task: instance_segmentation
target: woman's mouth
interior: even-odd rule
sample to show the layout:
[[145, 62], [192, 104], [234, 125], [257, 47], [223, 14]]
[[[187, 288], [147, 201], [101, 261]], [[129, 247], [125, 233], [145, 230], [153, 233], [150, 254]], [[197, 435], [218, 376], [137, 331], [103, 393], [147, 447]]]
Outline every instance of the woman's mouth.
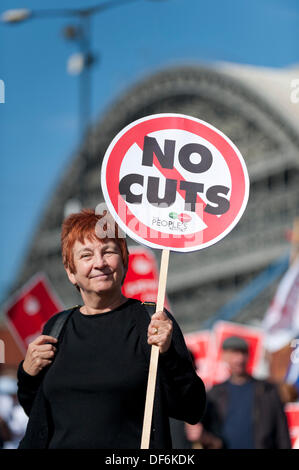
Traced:
[[106, 277], [112, 274], [111, 272], [107, 273], [103, 273], [92, 276], [90, 276], [91, 279], [96, 278], [101, 278]]

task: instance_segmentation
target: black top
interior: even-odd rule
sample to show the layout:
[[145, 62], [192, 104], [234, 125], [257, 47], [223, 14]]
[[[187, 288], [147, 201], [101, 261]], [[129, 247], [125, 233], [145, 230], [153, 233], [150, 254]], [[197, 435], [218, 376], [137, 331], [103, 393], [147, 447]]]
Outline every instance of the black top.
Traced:
[[[108, 313], [95, 316], [84, 316], [73, 308], [53, 316], [44, 326], [43, 334], [51, 335], [64, 314], [68, 313], [67, 322], [59, 336], [58, 351], [52, 365], [43, 369], [37, 376], [31, 376], [23, 370], [23, 360], [18, 367], [18, 398], [29, 419], [25, 435], [19, 445], [19, 449], [44, 449], [54, 445], [84, 447], [109, 446], [109, 436], [113, 439], [113, 448], [140, 448], [140, 442], [145, 399], [145, 384], [147, 380], [151, 349], [147, 342], [147, 330], [150, 319], [149, 311], [139, 301], [131, 299], [118, 309]], [[150, 444], [151, 449], [171, 449], [171, 439], [169, 427], [169, 417], [195, 424], [202, 416], [205, 406], [205, 391], [204, 384], [195, 371], [181, 331], [174, 317], [166, 311], [173, 324], [172, 341], [169, 350], [159, 356]], [[55, 412], [63, 408], [64, 417], [63, 422]], [[54, 370], [60, 374], [60, 383], [55, 383]], [[97, 394], [105, 399], [105, 406], [96, 399]], [[49, 405], [49, 395], [53, 392], [54, 402]], [[85, 400], [74, 403], [73, 396]], [[107, 426], [108, 410], [112, 413]], [[66, 358], [68, 348], [72, 360]], [[70, 382], [64, 378], [71, 373]], [[68, 347], [75, 344], [75, 350]], [[53, 419], [56, 427], [53, 432]], [[83, 345], [83, 337], [87, 337]], [[116, 417], [115, 408], [119, 413]], [[99, 330], [108, 332], [102, 334]]]
[[109, 312], [92, 315], [82, 314], [78, 308], [71, 317], [63, 337], [61, 345], [54, 362], [45, 378], [43, 385], [44, 393], [49, 405], [54, 427], [54, 433], [48, 448], [90, 448], [100, 448], [104, 449], [117, 448], [138, 448], [140, 444], [147, 382], [148, 369], [132, 309], [137, 302], [129, 299], [125, 304]]

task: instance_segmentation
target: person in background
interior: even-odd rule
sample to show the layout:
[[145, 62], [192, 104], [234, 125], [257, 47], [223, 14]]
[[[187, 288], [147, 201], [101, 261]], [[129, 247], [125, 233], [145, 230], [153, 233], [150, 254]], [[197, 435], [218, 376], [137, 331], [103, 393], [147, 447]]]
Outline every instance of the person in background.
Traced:
[[15, 377], [8, 375], [2, 375], [0, 378], [0, 448], [9, 449], [14, 449], [18, 447], [19, 442], [23, 436], [27, 425], [28, 419], [19, 403], [17, 399], [17, 383]]
[[186, 425], [186, 432], [189, 440], [200, 443], [203, 448], [216, 449], [224, 448], [229, 449], [291, 449], [291, 444], [286, 417], [277, 387], [266, 380], [258, 380], [249, 375], [247, 371], [247, 366], [249, 355], [248, 345], [244, 339], [236, 336], [231, 336], [222, 343], [223, 359], [228, 364], [230, 371], [230, 378], [226, 381], [216, 385], [208, 392], [206, 412], [202, 420], [202, 424], [192, 426]]
[[9, 441], [11, 437], [11, 433], [9, 428], [4, 418], [0, 415], [0, 449], [2, 449], [7, 441]]

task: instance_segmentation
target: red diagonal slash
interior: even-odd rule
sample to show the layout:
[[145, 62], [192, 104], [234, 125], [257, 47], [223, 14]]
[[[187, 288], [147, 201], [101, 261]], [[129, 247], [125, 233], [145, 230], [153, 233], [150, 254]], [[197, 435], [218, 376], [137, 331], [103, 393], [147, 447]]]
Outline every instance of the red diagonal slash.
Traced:
[[[231, 217], [229, 214], [230, 210], [225, 214], [222, 214], [220, 217], [216, 215], [209, 214], [208, 212], [205, 212], [205, 208], [207, 205], [201, 197], [197, 193], [196, 202], [196, 212], [199, 217], [203, 220], [207, 227], [203, 229], [210, 228], [214, 225], [215, 234], [212, 238], [216, 237], [220, 233], [223, 231], [222, 227], [226, 225]], [[158, 170], [165, 178], [174, 179], [178, 181], [186, 181], [176, 168], [168, 169], [163, 168], [155, 154], [154, 155], [153, 164]], [[143, 153], [144, 140], [136, 139], [136, 143]], [[178, 184], [177, 192], [184, 198], [185, 192], [180, 189]], [[203, 243], [206, 241], [204, 236]], [[211, 238], [209, 234], [209, 239]]]
[[[164, 177], [170, 179], [174, 179], [178, 181], [178, 182], [182, 181], [186, 181], [185, 180], [176, 168], [170, 169], [166, 169], [162, 167], [158, 159], [154, 153], [154, 155], [153, 164]], [[195, 208], [196, 206], [196, 212], [199, 217], [202, 218], [203, 212], [204, 209], [206, 205], [204, 201], [201, 199], [199, 195], [197, 195]], [[177, 190], [177, 191], [182, 197], [184, 200], [185, 193], [184, 191], [180, 189], [179, 184]], [[135, 143], [138, 145], [142, 152], [143, 152], [143, 142], [141, 145], [141, 141]], [[206, 223], [204, 218], [203, 217], [204, 221], [208, 227], [208, 223]], [[208, 212], [206, 215], [209, 216]]]

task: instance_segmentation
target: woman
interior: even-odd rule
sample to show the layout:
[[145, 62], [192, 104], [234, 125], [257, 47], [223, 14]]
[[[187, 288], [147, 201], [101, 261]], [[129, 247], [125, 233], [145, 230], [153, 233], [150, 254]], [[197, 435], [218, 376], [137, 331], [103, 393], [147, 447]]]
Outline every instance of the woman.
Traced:
[[115, 235], [111, 235], [107, 216], [96, 215], [93, 210], [83, 210], [79, 213], [70, 215], [64, 222], [62, 228], [62, 258], [69, 280], [81, 293], [83, 304], [73, 309], [58, 340], [48, 334], [61, 314], [57, 314], [48, 321], [41, 335], [29, 345], [24, 361], [20, 364], [18, 372], [20, 402], [29, 416], [28, 428], [19, 448], [101, 448], [105, 449], [140, 448], [150, 352], [150, 345], [155, 344], [159, 347], [160, 354], [150, 448], [172, 448], [169, 427], [169, 415], [193, 424], [199, 421], [205, 405], [205, 390], [191, 363], [181, 331], [172, 316], [163, 312], [157, 312], [150, 318], [142, 302], [124, 297], [121, 290], [128, 266], [128, 252], [125, 238], [121, 237], [116, 226]]

